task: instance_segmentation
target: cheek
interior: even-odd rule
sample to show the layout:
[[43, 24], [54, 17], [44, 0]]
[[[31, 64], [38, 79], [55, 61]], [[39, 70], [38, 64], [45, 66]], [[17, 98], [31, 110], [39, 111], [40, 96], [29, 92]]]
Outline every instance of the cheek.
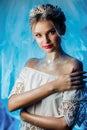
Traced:
[[61, 38], [57, 35], [56, 34], [53, 38], [54, 43], [55, 42], [58, 42], [60, 39]]
[[36, 39], [36, 41], [39, 47], [40, 45], [41, 47], [41, 39]]

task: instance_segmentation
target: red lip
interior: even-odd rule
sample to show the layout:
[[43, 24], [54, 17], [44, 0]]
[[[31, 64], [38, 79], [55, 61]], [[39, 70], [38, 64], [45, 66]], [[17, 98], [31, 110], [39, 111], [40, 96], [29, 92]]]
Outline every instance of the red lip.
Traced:
[[52, 48], [53, 45], [47, 45], [42, 47], [46, 48], [44, 49], [48, 49]]

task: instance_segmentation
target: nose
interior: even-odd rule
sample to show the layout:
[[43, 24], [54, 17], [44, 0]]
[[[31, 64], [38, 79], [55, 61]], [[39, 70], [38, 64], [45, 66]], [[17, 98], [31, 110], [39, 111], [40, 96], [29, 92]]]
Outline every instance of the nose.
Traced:
[[49, 43], [50, 41], [50, 39], [46, 34], [43, 38], [44, 43]]

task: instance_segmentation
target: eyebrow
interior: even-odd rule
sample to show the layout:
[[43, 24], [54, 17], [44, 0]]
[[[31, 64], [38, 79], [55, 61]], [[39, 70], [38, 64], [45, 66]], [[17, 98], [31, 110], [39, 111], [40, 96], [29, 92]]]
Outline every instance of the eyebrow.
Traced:
[[[52, 28], [46, 31], [46, 33], [48, 33], [53, 30], [55, 30], [56, 31], [54, 27], [52, 27]], [[42, 32], [34, 32], [34, 34], [40, 34]]]

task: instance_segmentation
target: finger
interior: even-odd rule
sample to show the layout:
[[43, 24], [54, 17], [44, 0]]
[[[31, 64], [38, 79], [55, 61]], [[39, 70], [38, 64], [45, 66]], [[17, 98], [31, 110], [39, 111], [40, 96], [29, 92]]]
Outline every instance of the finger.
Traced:
[[81, 85], [87, 83], [87, 81], [75, 81], [71, 83], [71, 86], [77, 85]]
[[82, 75], [87, 74], [87, 72], [85, 71], [76, 71], [78, 72], [73, 72], [65, 74], [66, 75], [71, 77], [80, 76], [84, 76]]
[[78, 80], [81, 80], [82, 82], [82, 80], [87, 78], [87, 76], [79, 76], [77, 77], [71, 77], [71, 82]]
[[83, 71], [77, 71], [79, 72], [74, 72], [70, 73], [70, 75], [71, 77], [76, 76], [81, 76], [79, 75], [87, 74], [87, 72]]
[[76, 85], [72, 86], [72, 90], [77, 89], [81, 89], [85, 88], [85, 86], [80, 84], [81, 85]]

